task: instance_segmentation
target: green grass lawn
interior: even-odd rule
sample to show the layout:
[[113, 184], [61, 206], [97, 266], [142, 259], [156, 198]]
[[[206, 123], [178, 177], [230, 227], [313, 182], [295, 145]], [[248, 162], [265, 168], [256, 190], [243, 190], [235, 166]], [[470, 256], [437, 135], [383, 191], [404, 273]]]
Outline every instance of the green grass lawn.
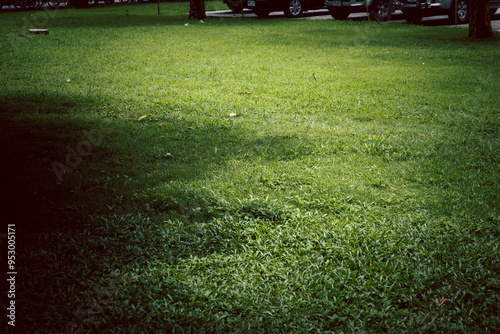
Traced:
[[[500, 66], [499, 35], [492, 41], [469, 42], [466, 29], [413, 26], [397, 23], [272, 19], [207, 19], [205, 24], [187, 20], [188, 3], [162, 3], [159, 17], [156, 4], [0, 14], [0, 117], [2, 169], [2, 222], [16, 226], [16, 327], [18, 333], [123, 333], [208, 332], [239, 333], [282, 332], [307, 333], [495, 333], [500, 331], [500, 84], [496, 75]], [[48, 28], [50, 35], [26, 35], [29, 28]], [[226, 8], [222, 2], [208, 2], [207, 9]]]

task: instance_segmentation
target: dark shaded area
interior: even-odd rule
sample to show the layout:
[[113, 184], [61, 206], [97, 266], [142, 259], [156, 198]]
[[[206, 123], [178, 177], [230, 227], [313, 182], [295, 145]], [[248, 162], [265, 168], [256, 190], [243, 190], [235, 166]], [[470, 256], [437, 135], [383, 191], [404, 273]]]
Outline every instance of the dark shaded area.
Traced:
[[57, 184], [57, 179], [52, 168], [52, 162], [60, 160], [64, 162], [65, 146], [68, 142], [78, 143], [77, 133], [90, 125], [78, 123], [65, 117], [59, 118], [34, 118], [4, 113], [0, 115], [1, 123], [0, 127], [3, 134], [2, 143], [0, 150], [2, 157], [2, 178], [1, 182], [5, 199], [2, 203], [2, 222], [7, 223], [15, 223], [18, 227], [19, 233], [28, 233], [57, 228], [75, 227], [77, 222], [83, 222], [86, 218], [79, 215], [74, 206], [78, 196], [65, 186]]
[[289, 160], [308, 153], [307, 145], [302, 145], [299, 150], [289, 148], [299, 146], [300, 139], [295, 136], [270, 135], [263, 137], [255, 137], [239, 129], [237, 122], [228, 117], [210, 122], [195, 123], [170, 115], [167, 107], [162, 115], [153, 115], [141, 120], [114, 117], [100, 118], [93, 110], [99, 109], [99, 105], [109, 102], [91, 97], [56, 95], [14, 96], [2, 99], [0, 110], [0, 130], [3, 134], [0, 152], [2, 158], [2, 189], [5, 199], [2, 203], [2, 222], [18, 224], [20, 233], [29, 233], [56, 229], [77, 228], [84, 225], [90, 216], [115, 212], [127, 213], [139, 211], [148, 204], [161, 211], [178, 205], [174, 203], [168, 203], [171, 199], [148, 198], [148, 189], [170, 180], [194, 179], [224, 164], [232, 157], [251, 159], [258, 157], [271, 160]]
[[[274, 220], [279, 218], [280, 212], [259, 203], [243, 205], [237, 208], [219, 208], [220, 204], [197, 193], [181, 188], [172, 193], [156, 192], [155, 187], [162, 183], [178, 180], [193, 180], [221, 167], [230, 159], [235, 157], [252, 160], [258, 157], [271, 160], [296, 158], [298, 150], [288, 150], [299, 145], [299, 137], [272, 135], [257, 137], [242, 131], [234, 120], [228, 117], [210, 122], [192, 122], [172, 114], [168, 106], [161, 115], [151, 115], [145, 119], [109, 117], [99, 117], [98, 109], [109, 102], [93, 97], [25, 93], [21, 96], [0, 97], [0, 130], [2, 134], [1, 157], [1, 181], [3, 198], [0, 205], [2, 230], [7, 231], [7, 224], [15, 224], [17, 250], [16, 267], [20, 271], [18, 279], [23, 284], [16, 298], [19, 302], [17, 317], [25, 322], [19, 326], [26, 328], [35, 321], [45, 321], [48, 310], [41, 311], [40, 306], [48, 302], [40, 297], [48, 286], [35, 285], [34, 275], [45, 277], [44, 284], [81, 289], [85, 289], [86, 279], [102, 269], [92, 260], [78, 278], [61, 271], [60, 264], [71, 265], [82, 256], [99, 258], [109, 252], [119, 252], [124, 262], [138, 260], [129, 250], [126, 235], [119, 249], [113, 241], [109, 249], [99, 248], [93, 253], [81, 254], [78, 244], [52, 240], [55, 235], [46, 232], [77, 232], [81, 234], [97, 233], [95, 217], [116, 215], [126, 217], [139, 213], [177, 217], [187, 221], [202, 220], [223, 214]], [[54, 260], [53, 267], [39, 267], [29, 252], [40, 247]], [[48, 244], [38, 244], [39, 240], [32, 236], [43, 232]], [[193, 206], [201, 207], [201, 211], [192, 211]], [[7, 244], [1, 239], [2, 249]], [[306, 154], [307, 148], [298, 152]]]
[[45, 92], [35, 93], [27, 91], [12, 95], [0, 97], [0, 130], [2, 134], [2, 143], [0, 153], [2, 157], [1, 168], [1, 176], [2, 192], [5, 198], [1, 203], [1, 219], [5, 224], [13, 223], [18, 226], [18, 233], [22, 234], [57, 228], [73, 228], [78, 226], [77, 222], [83, 223], [86, 219], [74, 204], [80, 195], [57, 182], [52, 165], [54, 161], [64, 161], [68, 144], [78, 143], [82, 138], [82, 130], [95, 128], [97, 122], [88, 117], [77, 116], [71, 111], [75, 109], [90, 109], [104, 102], [100, 97], [62, 94]]

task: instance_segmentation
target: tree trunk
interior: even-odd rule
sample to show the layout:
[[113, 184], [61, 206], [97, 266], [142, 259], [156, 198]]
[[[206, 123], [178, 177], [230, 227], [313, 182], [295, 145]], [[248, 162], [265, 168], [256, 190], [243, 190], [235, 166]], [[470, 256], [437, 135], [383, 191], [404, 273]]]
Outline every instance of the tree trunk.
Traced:
[[490, 15], [489, 14], [489, 0], [474, 0], [469, 2], [471, 8], [471, 14], [469, 26], [469, 38], [473, 39], [477, 39], [490, 38], [494, 36], [493, 34]]
[[195, 19], [199, 20], [206, 19], [206, 15], [205, 8], [204, 0], [190, 0], [190, 10], [188, 19]]

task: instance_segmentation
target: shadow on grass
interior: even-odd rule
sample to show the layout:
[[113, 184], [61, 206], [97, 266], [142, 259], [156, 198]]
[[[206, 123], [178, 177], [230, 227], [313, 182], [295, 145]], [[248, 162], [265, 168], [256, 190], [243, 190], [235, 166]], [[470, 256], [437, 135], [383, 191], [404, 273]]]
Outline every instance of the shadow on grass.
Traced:
[[19, 118], [24, 116], [36, 114], [66, 114], [70, 111], [77, 109], [89, 109], [106, 102], [101, 95], [90, 92], [86, 95], [66, 94], [58, 92], [40, 92], [26, 90], [28, 91], [12, 92], [7, 93], [3, 91], [0, 97], [0, 113], [7, 113], [16, 114], [14, 118]]
[[289, 148], [299, 146], [299, 138], [292, 136], [271, 135], [256, 137], [239, 127], [237, 120], [228, 116], [206, 121], [190, 121], [178, 115], [174, 116], [168, 108], [157, 114], [141, 118], [101, 117], [98, 112], [105, 103], [97, 99], [81, 97], [56, 95], [50, 96], [23, 96], [4, 97], [0, 115], [0, 126], [3, 144], [0, 150], [3, 160], [2, 186], [8, 198], [3, 204], [2, 222], [18, 224], [20, 233], [28, 233], [55, 229], [76, 228], [83, 226], [91, 216], [143, 212], [145, 206], [151, 206], [155, 212], [172, 210], [182, 213], [194, 195], [178, 188], [180, 201], [157, 191], [159, 186], [176, 181], [192, 181], [211, 173], [235, 157], [243, 159], [290, 160], [300, 156], [299, 151]]
[[78, 198], [72, 190], [58, 184], [53, 171], [52, 162], [61, 158], [67, 144], [78, 143], [82, 134], [83, 129], [95, 127], [96, 123], [89, 118], [74, 116], [67, 112], [73, 108], [95, 105], [95, 100], [79, 97], [70, 97], [57, 94], [31, 94], [27, 93], [1, 98], [0, 113], [0, 127], [2, 135], [2, 144], [0, 151], [2, 158], [2, 187], [6, 195], [6, 200], [2, 204], [3, 209], [1, 214], [4, 224], [19, 224], [19, 233], [28, 233], [51, 228], [73, 225], [75, 221], [84, 220], [75, 210], [74, 201]]

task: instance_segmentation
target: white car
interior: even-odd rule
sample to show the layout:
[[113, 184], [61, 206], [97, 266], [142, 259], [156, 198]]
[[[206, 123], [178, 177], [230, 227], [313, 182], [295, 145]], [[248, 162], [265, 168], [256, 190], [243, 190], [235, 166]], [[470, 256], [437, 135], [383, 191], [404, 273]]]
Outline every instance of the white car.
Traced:
[[[470, 4], [472, 0], [401, 0], [401, 10], [403, 11], [403, 15], [406, 20], [411, 23], [419, 23], [423, 17], [438, 15], [448, 15], [451, 20], [455, 23], [462, 24], [469, 22], [470, 16]], [[490, 0], [490, 17], [494, 14], [500, 6], [500, 0]]]

